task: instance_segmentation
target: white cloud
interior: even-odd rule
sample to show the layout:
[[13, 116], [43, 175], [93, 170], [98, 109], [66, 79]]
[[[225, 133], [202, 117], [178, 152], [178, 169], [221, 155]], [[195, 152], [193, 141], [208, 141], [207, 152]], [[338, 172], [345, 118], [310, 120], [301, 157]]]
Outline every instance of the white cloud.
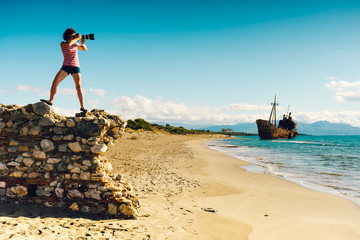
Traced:
[[339, 81], [332, 80], [328, 83], [324, 85], [335, 92], [335, 99], [340, 102], [351, 101], [360, 101], [360, 81], [353, 82], [349, 82], [341, 80]]
[[0, 89], [0, 93], [7, 93], [9, 91], [2, 89]]
[[[30, 86], [28, 85], [18, 84], [17, 89], [21, 91], [28, 92], [33, 92], [40, 96], [48, 96], [50, 93], [50, 91], [46, 91], [38, 87]], [[57, 90], [56, 95], [75, 96], [77, 95], [76, 89], [74, 88], [64, 88], [58, 87]], [[94, 89], [98, 95], [101, 94], [101, 89]], [[86, 89], [82, 89], [82, 91], [84, 95], [87, 94], [88, 91]]]
[[[145, 118], [148, 121], [166, 122], [170, 123], [174, 122], [179, 123], [187, 123], [203, 125], [228, 124], [233, 124], [245, 122], [249, 123], [253, 122], [255, 124], [256, 119], [268, 119], [270, 114], [268, 106], [260, 106], [248, 104], [230, 104], [223, 108], [213, 108], [207, 107], [189, 106], [183, 103], [178, 103], [171, 101], [165, 101], [160, 98], [156, 99], [150, 99], [143, 96], [136, 96], [132, 97], [122, 96], [112, 100], [112, 103], [116, 110], [111, 113], [120, 115], [125, 119]], [[301, 122], [310, 123], [322, 120], [325, 120], [336, 123], [344, 123], [360, 127], [360, 112], [354, 111], [341, 111], [337, 112], [325, 111], [321, 111], [317, 112], [297, 112], [293, 114], [294, 119]], [[252, 110], [259, 110], [259, 113], [249, 112]], [[240, 113], [239, 106], [244, 110]]]
[[75, 89], [65, 88], [58, 88], [57, 90], [57, 94], [62, 95], [75, 95], [77, 94]]
[[49, 96], [50, 92], [49, 91], [45, 91], [42, 89], [38, 87], [30, 86], [28, 85], [18, 84], [17, 87], [18, 90], [26, 92], [30, 92], [35, 93], [39, 96]]
[[327, 87], [334, 90], [341, 91], [346, 89], [347, 88], [360, 88], [360, 81], [355, 82], [351, 83], [346, 81], [336, 81], [332, 80], [334, 81], [330, 81], [330, 83], [326, 84]]
[[349, 125], [360, 127], [360, 112], [358, 111], [340, 111], [336, 112], [326, 111], [321, 111], [317, 112], [297, 112], [293, 118], [297, 121], [309, 123], [312, 123], [318, 121], [327, 121], [335, 123], [340, 123], [351, 124]]
[[75, 114], [79, 112], [79, 110], [71, 109], [67, 109], [55, 107], [53, 107], [55, 111], [56, 112], [65, 116], [75, 116]]
[[188, 106], [183, 103], [177, 103], [170, 101], [163, 101], [161, 98], [157, 99], [151, 99], [141, 96], [129, 97], [123, 96], [115, 99], [112, 102], [116, 109], [116, 113], [123, 116], [126, 119], [144, 118], [149, 121], [162, 121], [190, 123], [203, 124], [217, 124], [219, 123], [226, 124], [242, 122], [255, 122], [256, 119], [262, 117], [268, 117], [268, 112], [265, 114], [234, 114], [226, 108], [211, 108], [192, 106]]
[[95, 100], [88, 100], [88, 102], [92, 108], [97, 108], [97, 104], [98, 105], [100, 101], [97, 99]]
[[[222, 107], [209, 107], [193, 106], [182, 103], [178, 103], [174, 101], [168, 101], [164, 100], [159, 97], [152, 99], [140, 95], [132, 97], [124, 96], [115, 98], [110, 102], [113, 110], [105, 109], [109, 113], [122, 116], [125, 120], [130, 119], [143, 118], [148, 121], [153, 122], [181, 123], [185, 124], [208, 125], [225, 124], [248, 123], [255, 123], [256, 119], [268, 119], [270, 112], [269, 108], [272, 106], [255, 105], [244, 103], [235, 103]], [[342, 111], [334, 112], [330, 111], [308, 112], [301, 112], [297, 111], [293, 113], [294, 119], [299, 122], [311, 123], [322, 120], [325, 120], [336, 123], [345, 123], [354, 126], [360, 127], [360, 111]], [[66, 116], [73, 116], [80, 111], [77, 109], [67, 109], [54, 106], [56, 112]], [[101, 103], [103, 104], [101, 99], [85, 99], [89, 108], [95, 108]], [[285, 110], [279, 110], [280, 118]], [[73, 89], [71, 89], [73, 95], [77, 92]]]
[[[56, 95], [61, 95], [72, 96], [76, 96], [77, 94], [76, 89], [74, 88], [59, 88], [58, 86]], [[82, 89], [82, 91], [83, 95], [87, 94], [87, 90], [86, 89]]]
[[38, 93], [42, 91], [41, 88], [31, 86], [20, 84], [18, 84], [17, 89], [21, 91], [28, 92], [34, 92]]
[[226, 110], [241, 111], [259, 111], [265, 110], [270, 111], [271, 107], [271, 105], [256, 105], [245, 103], [234, 103], [227, 106], [226, 105]]
[[97, 95], [102, 96], [102, 97], [106, 95], [106, 91], [103, 89], [97, 89], [89, 88], [89, 91], [95, 93]]
[[331, 76], [327, 78], [324, 79], [327, 81], [335, 80], [338, 78], [336, 77]]

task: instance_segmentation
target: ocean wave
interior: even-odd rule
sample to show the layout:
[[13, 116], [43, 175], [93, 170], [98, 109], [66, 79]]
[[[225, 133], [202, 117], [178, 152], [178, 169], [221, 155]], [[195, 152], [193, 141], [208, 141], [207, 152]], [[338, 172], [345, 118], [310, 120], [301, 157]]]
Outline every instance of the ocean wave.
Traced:
[[247, 171], [267, 174], [291, 181], [308, 188], [318, 191], [325, 192], [350, 199], [360, 205], [360, 148], [350, 146], [360, 146], [360, 140], [354, 143], [352, 139], [343, 137], [339, 138], [334, 137], [314, 136], [299, 137], [295, 140], [279, 140], [261, 141], [254, 137], [249, 137], [240, 139], [220, 140], [207, 145], [213, 149], [231, 156], [251, 163], [251, 165], [244, 167]]

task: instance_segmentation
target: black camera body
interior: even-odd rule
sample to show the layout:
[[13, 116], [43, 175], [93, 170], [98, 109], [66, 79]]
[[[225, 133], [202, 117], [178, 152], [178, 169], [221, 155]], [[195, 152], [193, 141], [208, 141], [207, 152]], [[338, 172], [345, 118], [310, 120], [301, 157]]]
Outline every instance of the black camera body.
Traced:
[[[82, 35], [82, 37], [81, 35], [82, 39], [95, 40], [94, 35], [95, 34], [90, 34], [86, 35]], [[81, 34], [77, 33], [76, 33], [74, 37], [75, 38], [79, 36]]]

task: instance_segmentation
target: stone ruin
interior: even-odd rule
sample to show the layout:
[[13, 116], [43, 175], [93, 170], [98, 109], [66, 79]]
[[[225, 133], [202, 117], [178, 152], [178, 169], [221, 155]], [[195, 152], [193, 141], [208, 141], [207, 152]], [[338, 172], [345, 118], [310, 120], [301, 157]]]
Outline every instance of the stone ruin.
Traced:
[[112, 167], [108, 160], [103, 155], [116, 139], [122, 136], [126, 123], [118, 116], [108, 114], [102, 110], [93, 110], [85, 114], [78, 114], [74, 117], [65, 117], [54, 112], [52, 108], [44, 103], [39, 102], [20, 107], [15, 105], [0, 105], [0, 200], [28, 204], [35, 204], [87, 213], [102, 214], [111, 218], [135, 218], [140, 204], [132, 192], [130, 185], [125, 182], [122, 175], [111, 173]]

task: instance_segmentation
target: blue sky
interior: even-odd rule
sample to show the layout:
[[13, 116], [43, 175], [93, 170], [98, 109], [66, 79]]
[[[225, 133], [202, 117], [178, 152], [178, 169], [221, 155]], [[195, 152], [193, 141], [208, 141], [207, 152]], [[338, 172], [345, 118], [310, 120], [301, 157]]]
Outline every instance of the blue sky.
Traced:
[[[148, 1], [88, 1], [65, 4], [51, 1], [2, 1], [0, 7], [0, 103], [23, 105], [36, 102], [41, 98], [48, 98], [51, 83], [61, 66], [63, 59], [59, 44], [62, 40], [62, 34], [66, 28], [71, 27], [82, 34], [95, 33], [96, 41], [87, 41], [88, 52], [79, 52], [83, 83], [85, 105], [88, 109], [99, 108], [122, 116], [126, 119], [142, 117], [149, 121], [200, 124], [227, 124], [243, 122], [253, 122], [258, 118], [267, 118], [270, 112], [270, 105], [276, 93], [280, 104], [279, 114], [285, 113], [289, 104], [295, 120], [309, 123], [320, 120], [346, 123], [360, 127], [359, 103], [360, 99], [360, 2], [355, 1]], [[56, 112], [72, 116], [79, 108], [73, 81], [70, 75], [59, 86], [54, 105]]]

